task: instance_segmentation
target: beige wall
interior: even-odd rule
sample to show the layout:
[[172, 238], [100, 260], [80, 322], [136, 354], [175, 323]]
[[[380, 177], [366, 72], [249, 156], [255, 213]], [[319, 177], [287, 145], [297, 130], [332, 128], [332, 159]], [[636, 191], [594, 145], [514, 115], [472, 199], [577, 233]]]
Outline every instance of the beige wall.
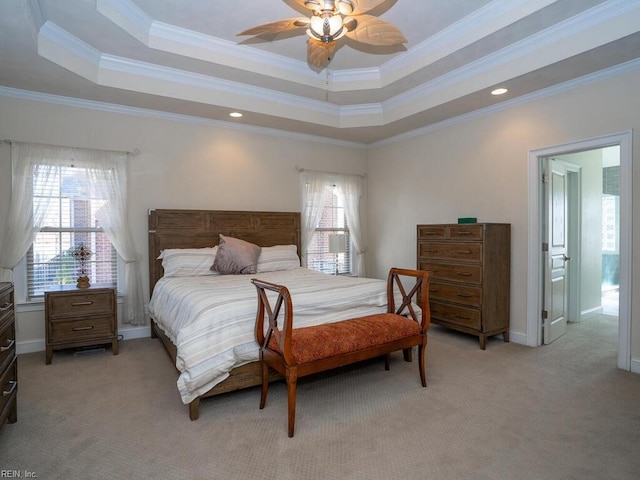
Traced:
[[[369, 250], [377, 254], [369, 256], [368, 272], [379, 276], [392, 265], [411, 266], [415, 265], [415, 225], [419, 223], [456, 222], [458, 217], [477, 217], [480, 222], [507, 222], [512, 224], [511, 332], [515, 340], [523, 342], [527, 332], [528, 174], [529, 151], [624, 131], [640, 128], [640, 96], [636, 93], [640, 81], [640, 72], [635, 72], [479, 117], [398, 142], [379, 146], [369, 152], [367, 173], [369, 198]], [[636, 367], [640, 358], [640, 318], [634, 314], [640, 307], [639, 251], [637, 247], [633, 258], [631, 351]], [[635, 141], [632, 148], [635, 161], [633, 178], [634, 190], [640, 185], [640, 142]], [[633, 233], [636, 246], [640, 237], [640, 222], [634, 221]], [[633, 201], [634, 220], [640, 211], [640, 196], [636, 195]]]
[[[300, 194], [299, 173], [295, 167], [358, 174], [366, 173], [366, 150], [360, 147], [340, 146], [292, 137], [259, 134], [207, 125], [141, 117], [4, 97], [0, 96], [0, 139], [101, 149], [131, 151], [139, 149], [140, 153], [129, 158], [129, 222], [137, 249], [144, 257], [142, 267], [145, 295], [148, 299], [147, 210], [153, 208], [216, 209], [284, 211], [300, 211]], [[23, 352], [44, 349], [44, 323], [42, 304], [33, 306], [19, 306], [17, 316], [18, 340]], [[3, 233], [11, 186], [10, 146], [3, 143], [0, 147], [0, 239]]]
[[[367, 275], [383, 278], [390, 266], [415, 266], [415, 227], [417, 223], [455, 222], [458, 217], [474, 216], [484, 222], [508, 222], [512, 224], [511, 328], [513, 340], [525, 343], [526, 327], [528, 212], [528, 154], [529, 150], [640, 128], [640, 97], [635, 89], [640, 82], [640, 71], [621, 76], [477, 118], [461, 121], [452, 126], [366, 150], [293, 138], [250, 133], [207, 125], [149, 118], [0, 97], [0, 139], [118, 150], [140, 149], [141, 153], [130, 158], [130, 222], [136, 246], [143, 255], [143, 278], [146, 274], [147, 250], [146, 224], [148, 208], [179, 208], [300, 210], [297, 166], [346, 173], [366, 173], [368, 192], [363, 209], [367, 248]], [[39, 344], [45, 336], [41, 311], [18, 313], [18, 342]], [[10, 182], [10, 158], [8, 145], [0, 145], [0, 236], [4, 222]], [[640, 317], [632, 321], [632, 356], [640, 366]], [[634, 274], [632, 314], [640, 309], [640, 283]], [[638, 185], [640, 165], [635, 161], [634, 184]], [[635, 141], [633, 156], [640, 159], [640, 142]], [[640, 196], [635, 195], [633, 211], [640, 212]], [[633, 272], [639, 272], [638, 252], [633, 259]], [[640, 222], [635, 222], [634, 239], [640, 238]]]

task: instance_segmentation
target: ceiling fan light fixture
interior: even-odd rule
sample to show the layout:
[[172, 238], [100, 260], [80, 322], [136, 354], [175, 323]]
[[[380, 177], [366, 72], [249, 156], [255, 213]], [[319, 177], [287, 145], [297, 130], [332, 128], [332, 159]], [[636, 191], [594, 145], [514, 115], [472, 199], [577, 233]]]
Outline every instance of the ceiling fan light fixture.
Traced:
[[337, 14], [324, 13], [321, 15], [314, 15], [311, 19], [307, 33], [310, 37], [323, 43], [330, 43], [340, 38], [346, 34], [346, 30], [343, 26], [343, 20], [341, 16]]
[[340, 14], [344, 15], [348, 15], [352, 13], [354, 9], [352, 2], [348, 0], [338, 0], [336, 3], [336, 7]]

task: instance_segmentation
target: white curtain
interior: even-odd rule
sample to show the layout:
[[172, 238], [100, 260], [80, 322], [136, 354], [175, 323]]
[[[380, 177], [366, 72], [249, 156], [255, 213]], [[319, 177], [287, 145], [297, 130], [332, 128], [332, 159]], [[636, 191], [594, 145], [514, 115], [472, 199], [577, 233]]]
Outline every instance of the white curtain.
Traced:
[[48, 176], [55, 172], [55, 167], [50, 163], [46, 164], [42, 162], [43, 158], [55, 158], [58, 153], [56, 147], [37, 146], [12, 142], [12, 194], [3, 237], [0, 241], [0, 281], [13, 282], [13, 269], [26, 254], [42, 224], [48, 205], [47, 200], [52, 192], [43, 192], [43, 200], [34, 208], [33, 201], [33, 178], [37, 176], [43, 178], [43, 185], [52, 186], [52, 182], [47, 181]]
[[332, 184], [332, 180], [328, 174], [321, 172], [302, 171], [301, 174], [301, 188], [302, 194], [301, 243], [302, 251], [301, 253], [302, 265], [306, 267], [306, 263], [307, 251], [312, 240], [317, 225], [321, 216], [324, 204], [330, 192], [325, 187]]
[[338, 190], [338, 194], [342, 196], [344, 204], [346, 219], [355, 255], [352, 256], [352, 273], [357, 276], [365, 277], [365, 267], [364, 256], [365, 250], [359, 212], [360, 199], [362, 195], [362, 179], [360, 176], [346, 175], [338, 175], [335, 183]]
[[107, 236], [120, 256], [125, 261], [124, 283], [120, 289], [123, 294], [122, 322], [134, 325], [141, 325], [147, 322], [144, 312], [140, 266], [141, 256], [135, 250], [132, 237], [127, 226], [126, 194], [127, 196], [126, 154], [93, 150], [25, 144], [12, 142], [13, 177], [12, 198], [4, 237], [0, 250], [0, 261], [2, 278], [10, 279], [12, 274], [11, 270], [27, 252], [40, 228], [46, 206], [42, 201], [33, 209], [33, 176], [47, 175], [49, 170], [62, 166], [73, 166], [87, 171], [87, 181], [93, 197], [106, 200], [104, 207], [96, 214]]
[[345, 209], [345, 214], [352, 244], [355, 251], [355, 256], [352, 261], [352, 273], [357, 276], [364, 276], [365, 272], [364, 254], [365, 250], [359, 213], [360, 198], [362, 194], [362, 177], [357, 175], [350, 175], [303, 170], [301, 174], [302, 190], [302, 252], [303, 265], [306, 266], [306, 254], [328, 196], [331, 195], [331, 187], [336, 186], [337, 194], [342, 197]]

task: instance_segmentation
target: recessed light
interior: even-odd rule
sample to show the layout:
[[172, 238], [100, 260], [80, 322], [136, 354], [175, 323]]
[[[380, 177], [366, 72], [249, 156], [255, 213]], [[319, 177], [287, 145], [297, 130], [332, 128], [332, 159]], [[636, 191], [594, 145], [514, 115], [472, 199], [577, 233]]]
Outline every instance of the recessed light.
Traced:
[[493, 95], [502, 95], [508, 92], [509, 91], [505, 88], [497, 88], [490, 93]]
[[230, 117], [239, 118], [243, 116], [243, 114], [239, 112], [232, 112], [228, 115], [232, 116]]

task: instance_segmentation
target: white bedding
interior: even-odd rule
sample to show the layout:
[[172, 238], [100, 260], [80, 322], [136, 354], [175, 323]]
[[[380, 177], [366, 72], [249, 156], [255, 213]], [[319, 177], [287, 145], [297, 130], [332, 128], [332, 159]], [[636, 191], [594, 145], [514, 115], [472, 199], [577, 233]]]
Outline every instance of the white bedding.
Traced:
[[230, 369], [259, 359], [257, 344], [254, 337], [254, 328], [257, 305], [257, 292], [250, 280], [255, 278], [287, 286], [291, 294], [294, 308], [294, 325], [301, 326], [334, 322], [348, 318], [386, 311], [386, 280], [337, 276], [332, 276], [304, 268], [298, 268], [291, 270], [260, 273], [253, 275], [221, 275], [186, 277], [164, 277], [157, 282], [149, 306], [150, 314], [177, 347], [176, 366], [180, 372], [177, 384], [182, 400], [186, 404], [203, 394], [228, 377]]

